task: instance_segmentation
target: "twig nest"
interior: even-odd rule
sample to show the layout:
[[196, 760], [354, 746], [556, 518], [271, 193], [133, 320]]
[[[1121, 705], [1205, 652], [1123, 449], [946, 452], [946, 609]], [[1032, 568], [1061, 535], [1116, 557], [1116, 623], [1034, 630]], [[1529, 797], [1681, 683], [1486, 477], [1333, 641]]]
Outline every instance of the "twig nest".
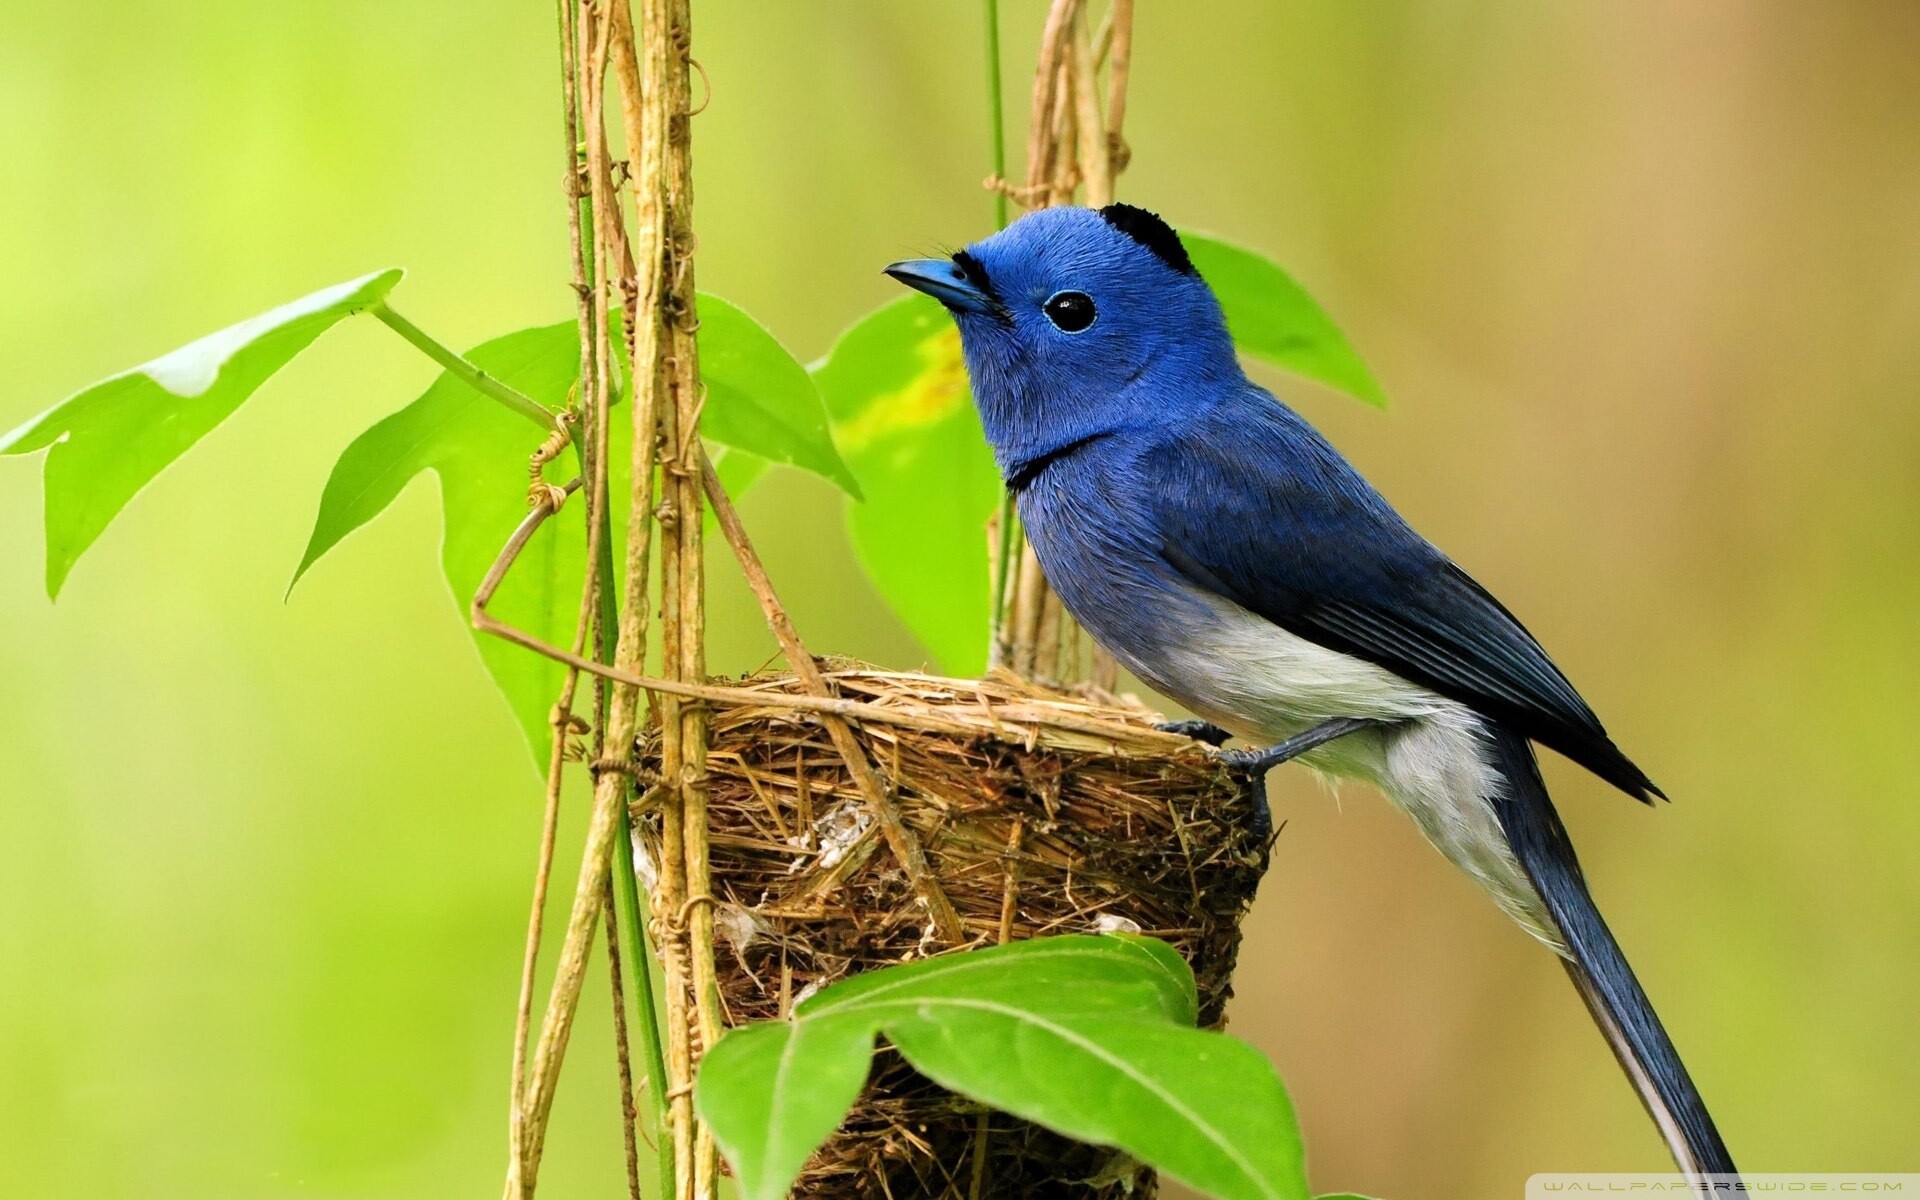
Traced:
[[[975, 946], [1051, 934], [1104, 931], [1142, 932], [1179, 948], [1197, 976], [1202, 1023], [1221, 1023], [1245, 912], [1267, 863], [1268, 842], [1258, 830], [1245, 778], [1223, 768], [1192, 740], [1154, 730], [1152, 712], [1112, 697], [1056, 692], [1000, 675], [977, 681], [841, 668], [827, 675], [838, 696], [882, 709], [854, 721], [858, 738]], [[816, 712], [780, 704], [800, 691], [790, 675], [749, 678], [742, 686], [769, 695], [768, 703], [721, 707], [713, 713], [708, 770], [711, 858], [720, 986], [729, 1024], [783, 1016], [808, 992], [854, 973], [948, 951]], [[1094, 1198], [1153, 1195], [1153, 1174], [1122, 1157], [980, 1108], [933, 1085], [883, 1049], [859, 1104], [836, 1137], [811, 1160], [793, 1195], [806, 1198], [970, 1195], [976, 1154], [985, 1154], [982, 1196]], [[657, 764], [657, 731], [643, 743], [643, 757]], [[649, 841], [656, 826], [639, 814]]]

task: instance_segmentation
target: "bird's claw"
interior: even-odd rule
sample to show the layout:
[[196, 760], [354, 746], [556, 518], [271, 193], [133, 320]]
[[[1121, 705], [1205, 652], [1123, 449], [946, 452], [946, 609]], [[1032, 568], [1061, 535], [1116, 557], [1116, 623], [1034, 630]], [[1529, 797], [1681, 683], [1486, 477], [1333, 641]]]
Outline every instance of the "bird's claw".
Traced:
[[1264, 845], [1273, 832], [1273, 822], [1264, 773], [1254, 773], [1249, 778], [1244, 792], [1252, 808], [1249, 826], [1256, 840]]
[[1255, 775], [1264, 775], [1267, 769], [1286, 760], [1280, 759], [1269, 762], [1267, 756], [1271, 747], [1252, 748], [1218, 749], [1213, 757], [1216, 761], [1232, 770]]
[[1214, 757], [1229, 769], [1244, 773], [1248, 776], [1247, 792], [1254, 809], [1252, 825], [1257, 836], [1264, 840], [1272, 832], [1272, 819], [1265, 786], [1266, 773], [1273, 768], [1331, 741], [1376, 724], [1373, 720], [1358, 718], [1335, 718], [1268, 747], [1253, 749], [1216, 749]]
[[1267, 798], [1264, 771], [1241, 765], [1242, 761], [1259, 752], [1242, 750], [1224, 750], [1219, 748], [1234, 735], [1215, 723], [1202, 719], [1182, 719], [1156, 723], [1157, 730], [1190, 738], [1213, 748], [1215, 759], [1236, 770], [1243, 770], [1248, 775], [1245, 792], [1252, 809], [1251, 829], [1257, 840], [1264, 843], [1272, 831], [1272, 818]]
[[1190, 737], [1214, 748], [1213, 756], [1217, 762], [1248, 777], [1247, 793], [1254, 809], [1252, 825], [1257, 836], [1263, 840], [1272, 832], [1272, 819], [1266, 792], [1265, 777], [1267, 771], [1331, 741], [1378, 723], [1365, 718], [1335, 718], [1267, 747], [1248, 749], [1221, 749], [1221, 745], [1232, 736], [1226, 729], [1205, 720], [1191, 719], [1159, 723], [1155, 727], [1162, 731]]

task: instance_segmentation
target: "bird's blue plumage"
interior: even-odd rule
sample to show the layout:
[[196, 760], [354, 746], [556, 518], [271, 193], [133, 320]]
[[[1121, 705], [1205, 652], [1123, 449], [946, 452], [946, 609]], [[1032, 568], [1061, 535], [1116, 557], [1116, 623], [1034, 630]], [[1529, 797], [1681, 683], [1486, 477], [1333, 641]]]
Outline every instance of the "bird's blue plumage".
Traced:
[[1485, 590], [1410, 527], [1317, 432], [1264, 391], [1248, 383], [1162, 432], [1141, 454], [1136, 469], [1147, 485], [1164, 557], [1186, 577], [1306, 639], [1360, 657], [1497, 719], [1554, 748], [1637, 797], [1646, 797], [1653, 785], [1612, 743], [1594, 714], [1523, 626]]
[[[1119, 493], [1094, 511], [1127, 514], [1145, 526], [1127, 533], [1151, 536], [1135, 548], [1162, 561], [1132, 564], [1135, 574], [1169, 569], [1176, 578], [1230, 599], [1300, 637], [1354, 655], [1504, 721], [1639, 798], [1658, 790], [1614, 745], [1593, 713], [1532, 637], [1502, 605], [1409, 526], [1316, 430], [1241, 372], [1220, 308], [1200, 276], [1169, 263], [1088, 209], [1054, 209], [1037, 213], [967, 252], [969, 268], [990, 282], [1001, 305], [995, 312], [962, 316], [967, 359], [987, 434], [1005, 475], [1023, 497], [1050, 471], [1054, 490], [1097, 489]], [[1045, 517], [1025, 522], [1039, 544], [1056, 543], [1048, 575], [1072, 607], [1075, 539], [1116, 536], [1075, 521], [1076, 534], [1053, 539]], [[1100, 316], [1087, 330], [1069, 334], [1053, 326], [1041, 306], [1069, 287], [1095, 297]], [[1092, 579], [1082, 590], [1096, 606], [1103, 588]]]
[[1561, 953], [1683, 1166], [1695, 1174], [1734, 1169], [1703, 1105], [1599, 916], [1532, 762], [1529, 740], [1548, 745], [1641, 799], [1658, 790], [1614, 745], [1588, 706], [1515, 617], [1417, 532], [1312, 427], [1242, 373], [1219, 305], [1164, 222], [1138, 208], [1041, 210], [946, 261], [896, 263], [888, 272], [943, 301], [956, 317], [983, 426], [1048, 579], [1083, 626], [1147, 682], [1233, 730], [1277, 740], [1338, 717], [1373, 723], [1314, 752], [1313, 765], [1373, 780], [1512, 915]]

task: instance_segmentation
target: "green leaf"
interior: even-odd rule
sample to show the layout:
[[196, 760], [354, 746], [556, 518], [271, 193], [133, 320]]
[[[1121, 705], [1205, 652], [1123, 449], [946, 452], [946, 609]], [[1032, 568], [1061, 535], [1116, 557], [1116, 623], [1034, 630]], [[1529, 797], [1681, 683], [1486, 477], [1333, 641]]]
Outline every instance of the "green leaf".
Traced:
[[960, 954], [945, 955], [851, 977], [803, 1001], [795, 1011], [802, 1018], [854, 1010], [959, 998], [1023, 1006], [1037, 1005], [1049, 1012], [1075, 1011], [1143, 1013], [1190, 1027], [1198, 1018], [1197, 990], [1190, 970], [1177, 951], [1157, 940], [1130, 936], [1070, 935], [1037, 939]]
[[235, 410], [262, 383], [337, 321], [381, 301], [404, 274], [391, 268], [321, 290], [207, 336], [148, 363], [99, 382], [71, 396], [0, 438], [0, 455], [24, 454], [51, 447], [45, 467], [46, 588], [55, 597], [76, 561], [139, 490]]
[[865, 490], [866, 502], [849, 506], [850, 538], [867, 573], [898, 615], [947, 672], [975, 675], [986, 667], [990, 606], [986, 525], [1003, 489], [970, 395], [957, 330], [939, 305], [927, 297], [911, 296], [891, 302], [854, 324], [813, 369], [840, 447]]
[[[545, 438], [537, 427], [443, 371], [419, 398], [362, 433], [344, 450], [325, 486], [312, 533], [289, 590], [312, 565], [351, 532], [379, 515], [418, 473], [431, 470], [439, 478], [444, 519], [441, 565], [464, 625], [469, 603], [506, 540], [528, 512], [526, 460]], [[577, 495], [528, 544], [489, 607], [494, 616], [556, 645], [572, 644], [585, 569], [585, 505]], [[563, 408], [579, 371], [579, 338], [576, 325], [569, 322], [518, 331], [476, 346], [464, 357], [507, 385], [552, 408]], [[533, 751], [536, 763], [544, 766], [551, 733], [548, 720], [565, 668], [543, 657], [476, 631], [474, 637], [485, 667], [504, 694]], [[621, 408], [610, 422], [610, 434], [619, 436], [608, 466], [623, 480], [631, 427]], [[555, 478], [570, 478], [570, 456], [554, 469]], [[627, 493], [623, 483], [609, 486], [616, 498]]]
[[[444, 371], [417, 400], [368, 429], [344, 450], [324, 489], [315, 525], [289, 588], [342, 539], [383, 512], [417, 474], [431, 470], [440, 481], [445, 530], [441, 550], [442, 569], [464, 625], [468, 605], [504, 543], [526, 514], [526, 459], [545, 437], [529, 422]], [[554, 645], [572, 645], [585, 566], [585, 505], [577, 494], [528, 544], [489, 606], [491, 614]], [[552, 409], [565, 407], [579, 370], [578, 326], [568, 322], [517, 331], [481, 344], [464, 357], [502, 382]], [[476, 631], [474, 637], [482, 662], [507, 701], [540, 769], [546, 765], [550, 735], [549, 717], [565, 668], [539, 655]], [[623, 404], [610, 414], [609, 490], [616, 543], [624, 527], [631, 440], [631, 411]], [[732, 495], [738, 496], [768, 468], [767, 459], [735, 449], [715, 446], [716, 469]], [[734, 394], [714, 386], [709, 376], [710, 398], [702, 423], [739, 405]], [[568, 454], [549, 470], [556, 481], [571, 477], [575, 460]]]
[[887, 1023], [886, 1036], [916, 1068], [942, 1086], [1083, 1141], [1116, 1147], [1203, 1192], [1232, 1200], [1276, 1200], [1307, 1196], [1300, 1139], [1281, 1084], [1270, 1063], [1255, 1049], [1221, 1034], [1102, 1014], [1049, 1016], [1034, 1012], [957, 1002], [947, 1011], [924, 1011]]
[[828, 1139], [858, 1097], [869, 1072], [875, 1029], [867, 1014], [856, 1012], [835, 1017], [758, 1023], [729, 1031], [701, 1064], [696, 1099], [737, 1179], [743, 1200], [777, 1200], [787, 1194], [811, 1153]]
[[1230, 1200], [1304, 1200], [1308, 1196], [1298, 1131], [1283, 1088], [1268, 1061], [1250, 1047], [1221, 1034], [1192, 1028], [1196, 1006], [1192, 975], [1171, 947], [1142, 938], [1070, 936], [957, 954], [875, 972], [836, 984], [799, 1005], [792, 1019], [746, 1027], [725, 1036], [702, 1064], [695, 1099], [740, 1178], [745, 1200], [771, 1200], [784, 1194], [810, 1154], [829, 1136], [858, 1095], [875, 1035], [883, 1035], [922, 1073], [948, 1088], [1076, 1139], [1115, 1147], [1192, 1186]]
[[857, 498], [861, 488], [835, 446], [821, 398], [812, 377], [770, 333], [739, 308], [718, 297], [704, 293], [699, 296], [701, 376], [708, 392], [700, 424], [706, 437], [773, 462], [788, 463], [820, 474]]
[[1378, 407], [1387, 407], [1384, 392], [1344, 335], [1318, 303], [1284, 270], [1260, 254], [1208, 236], [1184, 232], [1180, 236], [1194, 265], [1210, 285], [1224, 310], [1233, 339], [1241, 351]]

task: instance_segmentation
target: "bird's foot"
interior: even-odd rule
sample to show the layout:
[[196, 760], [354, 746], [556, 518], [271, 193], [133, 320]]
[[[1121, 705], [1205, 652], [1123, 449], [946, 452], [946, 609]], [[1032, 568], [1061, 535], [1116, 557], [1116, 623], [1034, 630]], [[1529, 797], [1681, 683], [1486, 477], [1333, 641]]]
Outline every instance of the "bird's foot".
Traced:
[[1232, 734], [1214, 723], [1200, 719], [1184, 719], [1172, 721], [1156, 723], [1155, 728], [1160, 731], [1188, 737], [1216, 748], [1231, 738]]
[[1230, 768], [1258, 775], [1338, 738], [1380, 723], [1371, 719], [1357, 718], [1335, 718], [1270, 746], [1256, 749], [1218, 750], [1216, 758]]
[[1274, 828], [1272, 813], [1267, 792], [1265, 773], [1257, 772], [1250, 776], [1246, 785], [1245, 793], [1252, 810], [1248, 825], [1257, 842], [1263, 846], [1273, 834]]
[[1224, 765], [1249, 776], [1247, 793], [1254, 809], [1252, 826], [1257, 836], [1263, 840], [1272, 833], [1272, 818], [1265, 785], [1267, 771], [1329, 742], [1382, 722], [1361, 718], [1335, 718], [1270, 746], [1251, 749], [1219, 749], [1232, 735], [1228, 730], [1205, 720], [1191, 719], [1157, 723], [1155, 729], [1189, 737], [1215, 748], [1215, 758]]
[[[1272, 815], [1267, 796], [1265, 777], [1270, 769], [1333, 740], [1378, 723], [1372, 720], [1357, 718], [1336, 718], [1268, 747], [1254, 749], [1216, 750], [1215, 758], [1230, 768], [1248, 774], [1247, 793], [1253, 808], [1252, 828], [1256, 836], [1264, 842], [1273, 831]], [[1205, 738], [1205, 734], [1193, 733], [1195, 737]], [[1224, 733], [1216, 727], [1208, 728]]]
[[[1254, 752], [1220, 750], [1221, 746], [1233, 736], [1231, 732], [1205, 719], [1183, 719], [1156, 723], [1155, 728], [1161, 731], [1191, 738], [1214, 749], [1218, 758], [1233, 766], [1238, 758]], [[1256, 838], [1263, 844], [1271, 834], [1273, 827], [1271, 812], [1267, 798], [1264, 771], [1254, 769], [1249, 771], [1245, 792], [1253, 811], [1250, 826]]]

